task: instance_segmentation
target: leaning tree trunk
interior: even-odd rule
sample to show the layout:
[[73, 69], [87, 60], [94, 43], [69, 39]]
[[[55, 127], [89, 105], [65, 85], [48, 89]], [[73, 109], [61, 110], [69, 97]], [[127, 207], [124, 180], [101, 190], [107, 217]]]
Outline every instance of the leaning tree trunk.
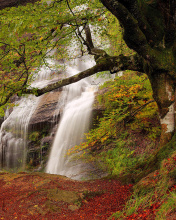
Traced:
[[174, 83], [172, 79], [168, 74], [169, 73], [155, 73], [149, 76], [149, 77], [153, 91], [153, 96], [158, 106], [160, 119], [161, 127], [160, 147], [164, 145], [170, 141], [174, 133], [175, 129], [175, 88]]

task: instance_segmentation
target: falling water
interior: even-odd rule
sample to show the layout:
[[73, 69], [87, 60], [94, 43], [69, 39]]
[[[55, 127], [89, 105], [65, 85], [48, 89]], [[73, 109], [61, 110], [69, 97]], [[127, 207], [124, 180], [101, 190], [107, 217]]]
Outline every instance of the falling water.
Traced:
[[[4, 121], [1, 126], [0, 133], [0, 167], [2, 168], [14, 170], [25, 167], [26, 156], [27, 146], [27, 141], [28, 127], [30, 119], [38, 104], [41, 97], [36, 97], [32, 95], [26, 96], [28, 97], [23, 97], [19, 100], [15, 102], [15, 108], [11, 109], [9, 114], [9, 109], [6, 110]], [[42, 67], [37, 74], [37, 76], [35, 75], [33, 83], [30, 85], [33, 87], [40, 87], [44, 86], [48, 84], [48, 80], [53, 72], [54, 71], [47, 67]], [[50, 65], [53, 65], [53, 61], [49, 60]]]
[[[65, 105], [58, 129], [55, 138], [50, 155], [46, 169], [47, 173], [64, 175], [68, 177], [74, 178], [81, 170], [81, 163], [76, 160], [72, 160], [71, 156], [66, 156], [67, 151], [74, 146], [80, 144], [85, 138], [84, 133], [88, 131], [89, 127], [90, 119], [91, 117], [92, 105], [94, 101], [94, 92], [95, 90], [91, 84], [91, 79], [87, 78], [80, 81], [71, 85], [65, 87], [62, 93], [64, 99]], [[85, 60], [77, 60], [77, 66], [70, 66], [66, 69], [69, 75], [73, 75], [85, 69], [89, 68], [94, 64], [88, 60], [85, 63]]]
[[28, 130], [28, 124], [32, 114], [35, 109], [35, 108], [37, 101], [31, 94], [28, 98], [29, 99], [23, 98], [19, 101], [16, 102], [16, 105], [19, 105], [13, 108], [13, 110], [9, 116], [8, 117], [6, 112], [7, 119], [3, 122], [3, 123], [1, 127], [0, 136], [1, 143], [0, 144], [0, 149], [1, 167], [6, 168], [11, 168], [11, 169], [20, 167], [24, 167], [24, 160], [26, 152], [25, 153], [26, 145], [26, 138]]
[[[88, 131], [91, 118], [92, 105], [94, 101], [94, 97], [95, 87], [92, 85], [93, 79], [89, 77], [78, 82], [64, 87], [62, 93], [62, 97], [59, 98], [58, 103], [62, 102], [63, 109], [59, 125], [51, 151], [46, 170], [47, 173], [64, 175], [75, 179], [79, 179], [79, 173], [81, 173], [84, 166], [80, 160], [66, 156], [67, 150], [80, 143], [86, 139], [84, 134]], [[13, 169], [20, 168], [25, 166], [27, 146], [28, 125], [32, 115], [37, 107], [37, 106], [40, 101], [40, 97], [31, 96], [21, 98], [20, 100], [15, 103], [17, 105], [11, 110], [11, 114], [7, 109], [5, 119], [0, 130], [0, 152], [1, 168]], [[95, 64], [88, 56], [81, 59], [75, 59], [74, 62], [67, 62], [66, 73], [67, 77], [89, 68]], [[37, 77], [35, 77], [35, 81], [30, 85], [33, 87], [43, 87], [49, 83], [49, 80], [54, 71], [49, 68], [41, 67]], [[49, 60], [50, 66], [54, 65], [53, 61]], [[56, 111], [59, 111], [59, 105]]]

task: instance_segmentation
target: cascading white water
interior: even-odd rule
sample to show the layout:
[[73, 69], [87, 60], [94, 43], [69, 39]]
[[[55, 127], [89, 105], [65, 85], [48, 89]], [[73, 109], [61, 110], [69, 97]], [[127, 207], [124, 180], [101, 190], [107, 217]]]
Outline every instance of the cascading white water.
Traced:
[[37, 99], [33, 98], [35, 97], [31, 95], [27, 98], [29, 99], [23, 98], [15, 104], [18, 105], [14, 107], [13, 110], [3, 123], [1, 127], [0, 134], [0, 150], [1, 166], [4, 168], [17, 168], [23, 166], [24, 166], [26, 151], [25, 153], [26, 145], [26, 138], [28, 130], [28, 124], [32, 114], [34, 111], [37, 104]]
[[[30, 119], [38, 104], [41, 97], [37, 97], [30, 95], [22, 98], [20, 100], [15, 102], [15, 106], [9, 115], [9, 108], [6, 111], [5, 119], [1, 126], [0, 133], [0, 167], [2, 168], [15, 170], [19, 168], [24, 168], [26, 159], [26, 149], [28, 129], [28, 126]], [[35, 74], [34, 80], [31, 84], [31, 87], [42, 87], [48, 84], [48, 80], [51, 76], [53, 72], [50, 68], [46, 67], [42, 67], [37, 74], [37, 77]], [[50, 65], [53, 65], [53, 61], [49, 60]]]
[[[88, 78], [80, 81], [71, 85], [65, 87], [62, 93], [64, 98], [65, 105], [61, 119], [55, 138], [50, 155], [46, 169], [47, 173], [64, 175], [68, 177], [74, 178], [81, 170], [81, 164], [77, 161], [72, 160], [71, 156], [66, 156], [67, 151], [72, 147], [81, 143], [84, 139], [84, 133], [88, 131], [89, 127], [91, 113], [92, 109], [92, 105], [94, 101], [94, 93], [95, 89], [92, 86], [90, 82], [90, 78]], [[73, 75], [85, 69], [89, 68], [93, 65], [92, 61], [85, 62], [85, 58], [84, 60], [77, 59], [77, 66], [71, 67], [73, 66], [67, 67], [67, 71], [69, 75]]]
[[[68, 175], [74, 174], [73, 169], [73, 163], [71, 165], [64, 156], [68, 148], [78, 144], [83, 141], [84, 133], [88, 130], [91, 112], [91, 108], [94, 98], [94, 93], [91, 89], [90, 78], [81, 81], [65, 87], [59, 100], [59, 104], [62, 100], [65, 106], [59, 128], [60, 128], [57, 133], [53, 147], [54, 152], [55, 146], [59, 145], [64, 139], [64, 143], [59, 150], [61, 159], [55, 160], [55, 166], [52, 162], [52, 166], [57, 167], [57, 171], [51, 171], [51, 165], [50, 161], [47, 166], [50, 173], [57, 173], [64, 170], [63, 174]], [[32, 115], [37, 107], [37, 106], [40, 101], [40, 97], [36, 97], [30, 94], [30, 96], [21, 98], [21, 99], [15, 102], [15, 107], [9, 113], [9, 109], [6, 110], [6, 114], [0, 130], [0, 167], [2, 168], [16, 170], [17, 168], [21, 168], [25, 166], [27, 146], [28, 125]], [[55, 63], [51, 60], [47, 60], [51, 68], [45, 67], [41, 67], [37, 75], [34, 75], [34, 80], [31, 84], [31, 87], [43, 87], [49, 83], [54, 71], [53, 67]], [[73, 75], [83, 70], [91, 67], [94, 63], [88, 56], [81, 59], [75, 59], [74, 62], [67, 62], [67, 76]], [[52, 153], [50, 157], [52, 158]]]

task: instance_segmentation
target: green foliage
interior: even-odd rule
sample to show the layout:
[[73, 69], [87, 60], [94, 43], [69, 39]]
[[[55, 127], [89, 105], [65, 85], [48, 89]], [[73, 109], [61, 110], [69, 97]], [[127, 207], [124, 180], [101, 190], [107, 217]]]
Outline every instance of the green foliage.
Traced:
[[129, 55], [134, 53], [135, 52], [128, 48], [128, 47], [123, 39], [123, 29], [120, 25], [118, 21], [111, 13], [107, 12], [107, 14], [106, 14], [108, 18], [109, 23], [108, 28], [108, 32], [106, 33], [110, 40], [109, 43], [110, 44], [108, 50], [109, 54], [114, 55], [121, 55], [119, 54]]
[[[152, 143], [154, 139], [160, 135], [160, 129], [158, 125], [152, 124], [154, 118], [156, 121], [157, 113], [157, 105], [153, 102], [148, 105], [145, 104], [152, 100], [152, 92], [149, 81], [145, 75], [139, 76], [131, 72], [126, 72], [123, 76], [114, 78], [115, 80], [108, 81], [99, 88], [106, 91], [103, 95], [98, 96], [99, 103], [105, 107], [104, 117], [100, 118], [98, 126], [87, 134], [86, 133], [87, 142], [73, 148], [67, 153], [74, 153], [81, 150], [83, 151], [81, 155], [83, 158], [88, 150], [96, 159], [104, 162], [108, 168], [109, 172], [114, 175], [118, 175], [122, 173], [126, 172], [138, 162], [142, 162], [146, 157], [148, 152], [153, 145]], [[144, 149], [143, 155], [137, 153], [140, 148], [138, 141], [141, 134], [141, 142], [146, 141], [146, 149]], [[135, 137], [135, 136], [136, 132], [139, 136]], [[145, 108], [141, 108], [144, 104]], [[135, 143], [135, 138], [138, 140]]]
[[[28, 86], [31, 78], [31, 72], [36, 70], [42, 64], [47, 64], [45, 58], [51, 56], [49, 53], [52, 49], [57, 49], [57, 54], [55, 55], [57, 59], [67, 59], [74, 58], [74, 50], [70, 49], [71, 44], [76, 43], [80, 55], [80, 50], [85, 53], [85, 48], [81, 42], [81, 39], [78, 34], [78, 28], [82, 34], [82, 28], [87, 23], [95, 27], [93, 31], [96, 38], [96, 42], [99, 42], [98, 46], [103, 43], [100, 40], [102, 35], [105, 33], [108, 21], [108, 17], [104, 16], [106, 11], [102, 4], [99, 1], [95, 0], [87, 2], [83, 0], [73, 1], [69, 1], [69, 5], [64, 1], [56, 1], [52, 0], [49, 5], [48, 1], [43, 0], [34, 4], [29, 4], [22, 6], [7, 8], [0, 11], [0, 26], [1, 30], [0, 35], [0, 58], [1, 62], [0, 67], [0, 79], [1, 83], [0, 88], [0, 97], [1, 103], [5, 102], [6, 98], [22, 90], [27, 86]], [[104, 43], [106, 45], [104, 37]]]
[[111, 175], [118, 175], [124, 171], [126, 169], [135, 165], [138, 160], [138, 158], [133, 156], [134, 152], [129, 149], [125, 147], [126, 143], [126, 142], [122, 140], [118, 140], [118, 141], [114, 147], [115, 148], [107, 151], [105, 151], [101, 152], [99, 156], [100, 156], [103, 162], [107, 165], [109, 170], [111, 173]]
[[158, 211], [156, 218], [156, 220], [164, 220], [168, 219], [166, 217], [168, 213], [171, 213], [176, 211], [175, 206], [176, 208], [175, 204], [176, 198], [176, 191], [174, 192], [175, 191], [171, 192], [170, 191], [169, 197], [166, 199], [164, 200], [166, 200], [161, 206]]
[[29, 140], [32, 141], [37, 141], [40, 135], [40, 132], [36, 131], [32, 132], [29, 136]]

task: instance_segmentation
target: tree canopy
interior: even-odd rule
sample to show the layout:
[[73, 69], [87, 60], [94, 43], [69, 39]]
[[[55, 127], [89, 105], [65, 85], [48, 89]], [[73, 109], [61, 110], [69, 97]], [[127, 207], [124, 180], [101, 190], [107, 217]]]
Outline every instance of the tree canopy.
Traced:
[[[174, 116], [175, 112], [174, 101], [175, 103], [175, 63], [176, 49], [175, 28], [176, 16], [175, 9], [176, 7], [175, 0], [155, 0], [151, 1], [147, 0], [92, 0], [88, 2], [83, 0], [71, 1], [73, 0], [55, 0], [49, 1], [42, 0], [32, 4], [4, 9], [0, 11], [1, 17], [0, 23], [1, 27], [0, 40], [0, 78], [1, 82], [0, 89], [0, 105], [3, 106], [14, 93], [33, 93], [37, 95], [43, 94], [52, 90], [77, 81], [83, 78], [98, 72], [107, 71], [114, 73], [123, 70], [132, 70], [146, 73], [150, 80], [152, 87], [154, 97], [159, 109], [162, 132], [161, 139], [163, 143], [167, 142], [173, 135], [175, 128]], [[82, 55], [86, 53], [93, 55], [96, 62], [95, 66], [72, 77], [52, 84], [42, 89], [34, 89], [29, 87], [32, 70], [37, 67], [46, 62], [46, 58], [50, 50], [57, 49], [57, 59], [61, 59], [64, 57], [71, 58], [66, 48], [73, 38], [80, 50]], [[127, 55], [121, 54], [113, 54], [109, 44], [108, 38], [113, 37], [110, 31], [110, 26], [117, 23], [117, 18], [123, 31], [123, 38], [128, 47], [132, 49], [133, 53]], [[99, 35], [103, 36], [103, 41], [101, 45], [97, 45], [98, 39], [94, 40], [92, 31]]]
[[[29, 4], [22, 6], [11, 8], [7, 8], [1, 11], [1, 34], [0, 38], [1, 67], [1, 105], [5, 104], [11, 95], [22, 90], [23, 93], [34, 93], [31, 89], [26, 89], [29, 84], [31, 69], [40, 65], [44, 62], [46, 57], [50, 50], [57, 49], [57, 58], [60, 59], [67, 56], [68, 60], [66, 49], [72, 39], [74, 38], [82, 54], [87, 53], [94, 55], [97, 61], [97, 65], [76, 77], [72, 77], [72, 79], [56, 83], [53, 85], [41, 90], [36, 91], [34, 92], [39, 95], [57, 88], [79, 80], [92, 74], [106, 70], [117, 72], [120, 69], [118, 63], [122, 65], [122, 61], [126, 63], [131, 62], [131, 58], [125, 57], [121, 55], [120, 57], [111, 57], [104, 51], [97, 48], [92, 40], [92, 35], [89, 26], [94, 26], [96, 27], [94, 31], [101, 35], [108, 35], [108, 29], [106, 27], [110, 21], [109, 17], [111, 16], [103, 5], [97, 1], [89, 3], [82, 1], [75, 2], [59, 1], [54, 1], [49, 4], [45, 1], [34, 4]], [[132, 65], [129, 68], [136, 70], [136, 65]], [[105, 40], [104, 45], [109, 44]], [[105, 58], [103, 60], [97, 58]]]

